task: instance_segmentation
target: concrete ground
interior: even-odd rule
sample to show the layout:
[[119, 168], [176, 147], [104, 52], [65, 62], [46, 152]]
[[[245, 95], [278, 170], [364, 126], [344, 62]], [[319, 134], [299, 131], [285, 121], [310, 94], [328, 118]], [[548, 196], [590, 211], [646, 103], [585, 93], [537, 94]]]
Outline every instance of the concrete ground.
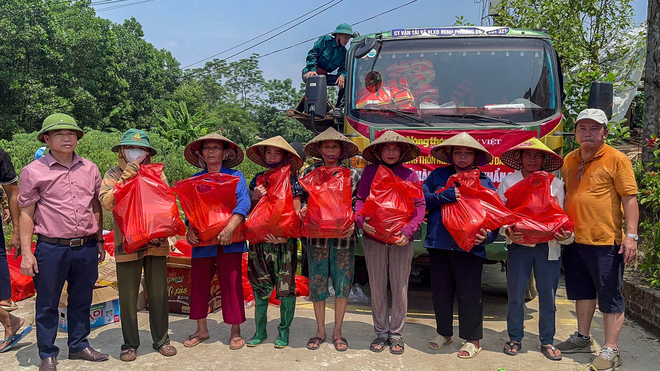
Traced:
[[[435, 324], [429, 288], [418, 284], [411, 287], [408, 317], [404, 337], [406, 348], [403, 356], [390, 355], [387, 350], [381, 353], [372, 353], [368, 347], [374, 336], [369, 304], [350, 304], [346, 316], [343, 333], [349, 343], [350, 349], [342, 354], [336, 351], [328, 340], [316, 352], [305, 349], [307, 339], [314, 335], [316, 326], [311, 301], [298, 297], [296, 316], [292, 328], [290, 346], [285, 349], [274, 349], [273, 344], [279, 319], [279, 309], [273, 305], [269, 310], [268, 340], [257, 348], [245, 348], [235, 351], [229, 350], [229, 327], [223, 323], [221, 310], [209, 315], [210, 339], [193, 348], [183, 348], [182, 341], [195, 330], [195, 324], [182, 315], [170, 315], [171, 337], [180, 354], [174, 357], [166, 358], [152, 350], [147, 311], [139, 314], [142, 344], [135, 362], [125, 363], [118, 360], [122, 341], [120, 322], [91, 330], [90, 340], [93, 347], [110, 355], [110, 361], [95, 364], [84, 361], [72, 361], [67, 359], [66, 333], [60, 331], [56, 343], [62, 350], [59, 357], [59, 370], [236, 370], [311, 370], [326, 369], [373, 370], [396, 369], [491, 370], [573, 370], [577, 366], [588, 362], [593, 355], [587, 354], [564, 355], [563, 361], [553, 362], [545, 359], [539, 351], [538, 331], [538, 303], [536, 299], [527, 304], [526, 335], [520, 356], [512, 357], [501, 353], [506, 339], [506, 310], [507, 304], [504, 275], [495, 264], [484, 268], [484, 336], [481, 354], [474, 359], [462, 360], [455, 357], [462, 343], [456, 336], [454, 343], [439, 352], [428, 348], [428, 341], [435, 336]], [[624, 365], [618, 370], [660, 370], [660, 341], [628, 320], [621, 334], [619, 345]], [[0, 355], [0, 370], [38, 369], [39, 360], [34, 331], [13, 350]], [[556, 301], [558, 311], [556, 342], [560, 342], [576, 330], [574, 304], [566, 299], [565, 290], [561, 286]], [[30, 322], [34, 321], [33, 298], [19, 303], [20, 309], [15, 313]], [[242, 327], [243, 336], [249, 339], [254, 332], [253, 308], [247, 308], [246, 312], [248, 319]], [[598, 342], [604, 342], [602, 318], [598, 313], [593, 324], [593, 334]], [[334, 315], [333, 305], [329, 302], [327, 310], [327, 332], [331, 335]], [[455, 316], [456, 334], [458, 323]]]

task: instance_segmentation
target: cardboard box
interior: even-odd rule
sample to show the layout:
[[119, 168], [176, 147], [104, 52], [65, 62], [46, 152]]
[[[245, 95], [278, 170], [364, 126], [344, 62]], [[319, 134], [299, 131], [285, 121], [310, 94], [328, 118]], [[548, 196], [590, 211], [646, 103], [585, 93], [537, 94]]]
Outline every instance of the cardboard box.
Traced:
[[102, 263], [98, 266], [98, 278], [96, 284], [98, 286], [112, 286], [116, 289], [118, 289], [117, 276], [116, 263], [112, 257], [106, 257], [106, 261]]
[[[169, 313], [189, 314], [191, 301], [191, 287], [192, 287], [190, 257], [168, 257], [167, 270], [168, 298]], [[216, 311], [221, 305], [221, 299], [219, 282], [216, 274], [213, 278], [211, 286], [208, 312]]]
[[[120, 321], [120, 316], [119, 300], [117, 292], [114, 287], [106, 286], [98, 286], [93, 289], [93, 296], [90, 311], [90, 322], [91, 328], [98, 327], [107, 324]], [[68, 301], [67, 285], [66, 282], [61, 296], [58, 310], [59, 312], [59, 327], [66, 331], [68, 327], [67, 307]]]

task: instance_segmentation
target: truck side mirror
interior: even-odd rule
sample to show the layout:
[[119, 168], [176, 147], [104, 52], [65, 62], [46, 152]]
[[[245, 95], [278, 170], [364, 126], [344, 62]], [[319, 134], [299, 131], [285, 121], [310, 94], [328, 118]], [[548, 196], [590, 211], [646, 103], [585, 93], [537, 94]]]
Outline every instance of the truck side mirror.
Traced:
[[591, 85], [590, 93], [588, 103], [588, 108], [594, 108], [601, 109], [606, 115], [609, 121], [612, 117], [613, 95], [613, 83], [609, 82], [598, 81], [594, 81]]
[[304, 110], [311, 115], [317, 115], [321, 117], [325, 117], [327, 109], [327, 83], [325, 75], [315, 75], [307, 78], [306, 84]]
[[354, 55], [357, 59], [363, 58], [365, 56], [373, 49], [377, 42], [375, 38], [373, 38], [365, 37], [357, 43]]

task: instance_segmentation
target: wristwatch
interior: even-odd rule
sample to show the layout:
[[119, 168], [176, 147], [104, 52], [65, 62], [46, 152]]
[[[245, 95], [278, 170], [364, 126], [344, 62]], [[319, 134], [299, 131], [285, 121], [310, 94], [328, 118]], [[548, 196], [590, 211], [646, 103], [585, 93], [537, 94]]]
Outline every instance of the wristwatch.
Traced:
[[636, 241], [638, 241], [639, 237], [637, 234], [627, 233], [626, 236], [631, 238]]

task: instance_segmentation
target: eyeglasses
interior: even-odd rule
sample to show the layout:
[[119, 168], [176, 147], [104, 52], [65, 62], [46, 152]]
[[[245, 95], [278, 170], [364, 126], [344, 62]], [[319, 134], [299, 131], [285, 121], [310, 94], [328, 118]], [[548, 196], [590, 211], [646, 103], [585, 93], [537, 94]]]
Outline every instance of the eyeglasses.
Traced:
[[577, 169], [576, 178], [577, 180], [581, 180], [584, 174], [585, 162], [583, 161], [581, 162], [580, 162]]

